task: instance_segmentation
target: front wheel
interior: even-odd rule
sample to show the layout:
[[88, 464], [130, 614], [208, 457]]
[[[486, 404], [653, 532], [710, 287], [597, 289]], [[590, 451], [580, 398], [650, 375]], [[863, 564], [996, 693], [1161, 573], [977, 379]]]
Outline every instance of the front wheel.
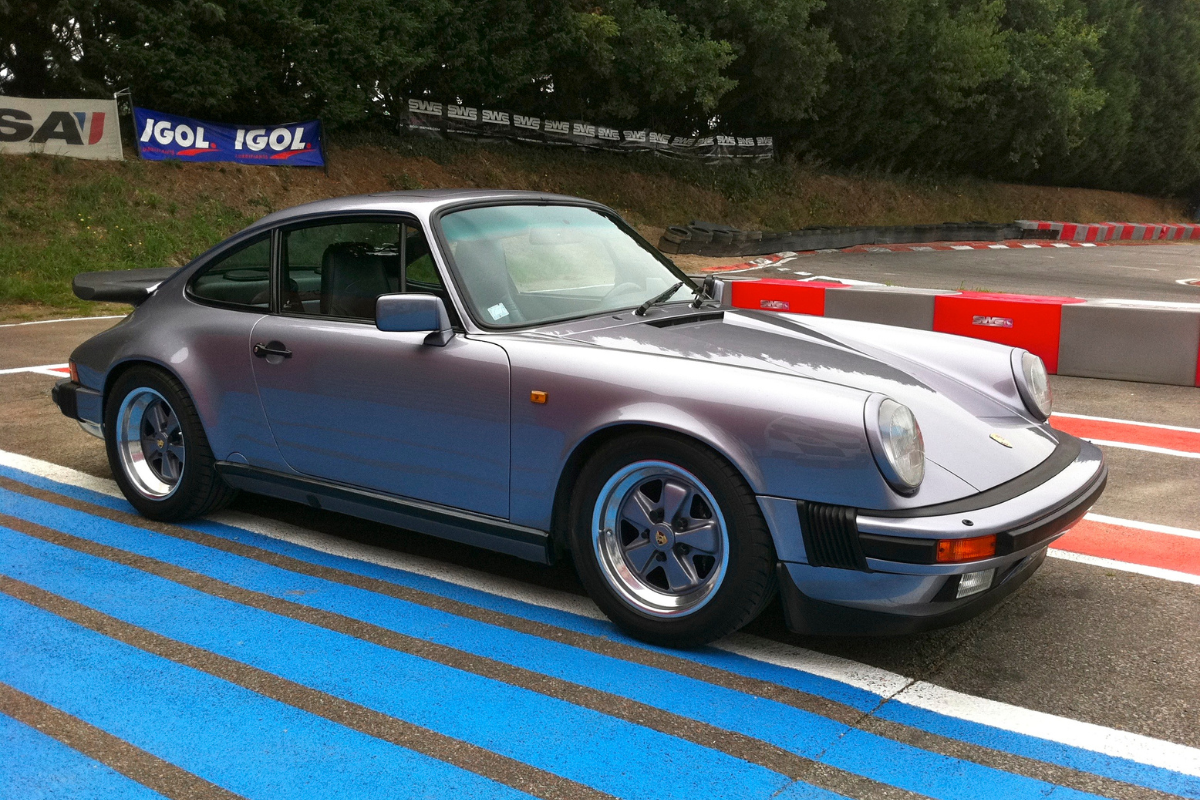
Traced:
[[753, 494], [738, 471], [718, 454], [691, 440], [669, 434], [652, 433], [620, 438], [601, 447], [583, 467], [572, 503], [571, 545], [576, 567], [589, 594], [613, 621], [637, 638], [657, 644], [682, 647], [695, 646], [715, 640], [748, 624], [770, 600], [774, 591], [774, 552], [770, 535]]
[[174, 521], [202, 515], [227, 504], [237, 494], [216, 474], [213, 455], [195, 407], [183, 386], [170, 374], [150, 366], [136, 366], [118, 377], [109, 394], [105, 410], [105, 437], [108, 460], [115, 479], [128, 501], [143, 515], [160, 521]]

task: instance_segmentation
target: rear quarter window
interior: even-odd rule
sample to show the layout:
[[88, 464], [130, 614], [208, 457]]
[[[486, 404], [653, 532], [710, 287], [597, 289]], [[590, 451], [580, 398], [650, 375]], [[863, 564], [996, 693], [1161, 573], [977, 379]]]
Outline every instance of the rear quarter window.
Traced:
[[266, 312], [270, 306], [270, 271], [271, 249], [270, 234], [264, 235], [218, 257], [194, 276], [189, 285], [189, 293], [197, 299], [217, 304]]

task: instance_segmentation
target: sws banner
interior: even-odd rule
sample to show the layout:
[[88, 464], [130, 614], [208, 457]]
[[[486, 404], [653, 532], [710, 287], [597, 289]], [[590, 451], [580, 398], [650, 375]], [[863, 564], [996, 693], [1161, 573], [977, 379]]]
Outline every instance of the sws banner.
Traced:
[[87, 99], [36, 99], [0, 96], [0, 153], [40, 153], [98, 160], [123, 160], [116, 100]]
[[320, 122], [315, 120], [267, 126], [235, 125], [208, 122], [135, 107], [134, 112], [139, 153], [144, 160], [223, 161], [263, 165], [324, 166]]
[[666, 156], [717, 162], [739, 160], [768, 160], [774, 157], [773, 137], [737, 137], [722, 135], [695, 137], [674, 136], [648, 130], [622, 130], [579, 120], [557, 120], [519, 114], [504, 110], [438, 102], [424, 98], [408, 98], [398, 120], [401, 127], [412, 132], [447, 138], [510, 139], [528, 142], [630, 152], [647, 151]]

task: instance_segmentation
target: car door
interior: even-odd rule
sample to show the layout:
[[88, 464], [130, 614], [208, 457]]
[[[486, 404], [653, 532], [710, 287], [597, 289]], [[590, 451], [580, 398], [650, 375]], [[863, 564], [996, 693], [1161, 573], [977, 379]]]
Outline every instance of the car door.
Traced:
[[276, 303], [278, 310], [255, 324], [248, 347], [258, 351], [252, 360], [261, 403], [281, 455], [294, 470], [310, 476], [499, 517], [509, 517], [509, 365], [505, 351], [497, 345], [459, 335], [443, 347], [424, 345], [425, 333], [380, 332], [374, 325], [374, 300], [380, 294], [403, 291], [436, 293], [449, 302], [421, 229], [413, 220], [340, 217], [288, 227], [280, 231]]

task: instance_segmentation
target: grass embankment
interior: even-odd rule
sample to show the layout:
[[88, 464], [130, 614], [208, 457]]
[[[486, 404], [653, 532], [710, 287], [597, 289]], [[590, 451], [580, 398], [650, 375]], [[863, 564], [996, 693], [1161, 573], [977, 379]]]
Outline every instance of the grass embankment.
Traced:
[[1183, 208], [1178, 202], [1111, 192], [998, 184], [969, 180], [943, 180], [832, 174], [795, 164], [772, 164], [755, 168], [702, 166], [646, 157], [498, 145], [493, 147], [422, 140], [378, 140], [368, 143], [344, 142], [331, 148], [329, 175], [310, 169], [142, 162], [129, 152], [125, 162], [89, 162], [47, 157], [0, 156], [0, 320], [30, 319], [53, 313], [100, 314], [106, 309], [73, 297], [69, 280], [78, 272], [178, 265], [270, 211], [325, 197], [387, 190], [453, 187], [495, 187], [551, 191], [593, 198], [614, 207], [655, 242], [664, 227], [698, 218], [751, 229], [784, 230], [816, 225], [909, 224], [949, 221], [1008, 221], [1018, 218], [1049, 218], [1088, 222], [1108, 220], [1183, 221]]

